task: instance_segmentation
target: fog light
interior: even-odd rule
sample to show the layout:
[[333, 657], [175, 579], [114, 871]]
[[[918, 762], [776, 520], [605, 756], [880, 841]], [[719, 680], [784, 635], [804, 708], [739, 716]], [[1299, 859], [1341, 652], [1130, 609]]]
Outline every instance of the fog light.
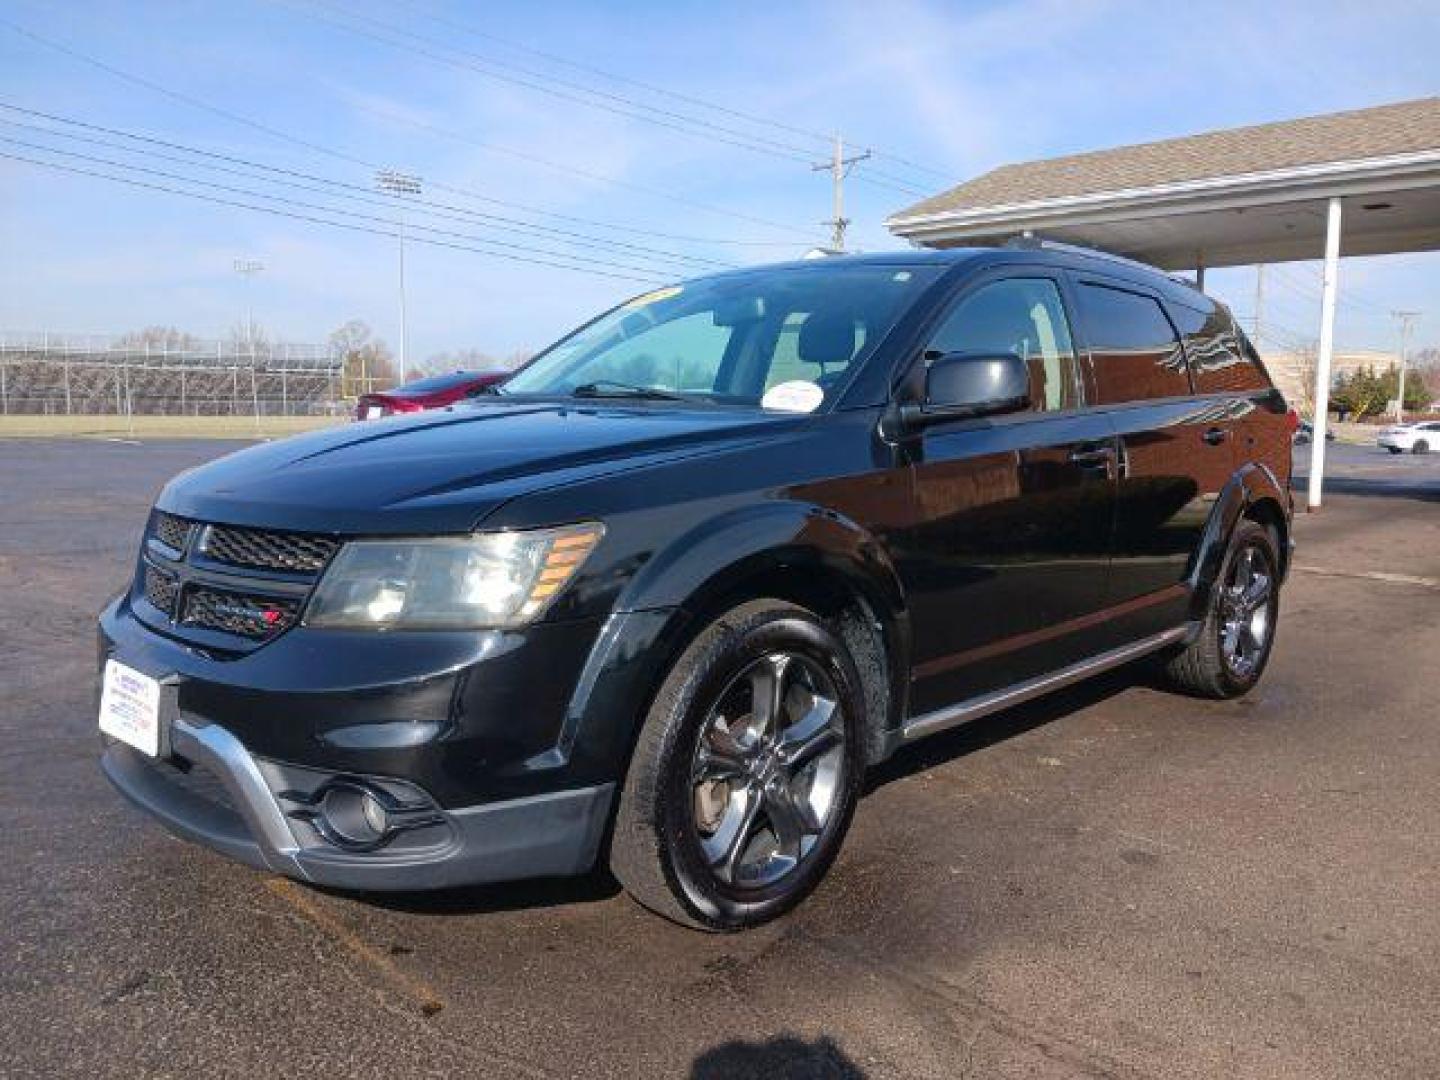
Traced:
[[372, 846], [383, 840], [389, 830], [388, 814], [374, 792], [356, 785], [336, 783], [328, 787], [320, 803], [319, 809], [324, 825], [343, 843], [359, 847]]
[[341, 776], [330, 778], [308, 791], [284, 790], [277, 792], [279, 798], [294, 807], [287, 811], [288, 816], [308, 823], [326, 842], [349, 852], [368, 852], [377, 850], [405, 831], [443, 824], [444, 817], [437, 807], [416, 788], [413, 797], [408, 798], [361, 778]]

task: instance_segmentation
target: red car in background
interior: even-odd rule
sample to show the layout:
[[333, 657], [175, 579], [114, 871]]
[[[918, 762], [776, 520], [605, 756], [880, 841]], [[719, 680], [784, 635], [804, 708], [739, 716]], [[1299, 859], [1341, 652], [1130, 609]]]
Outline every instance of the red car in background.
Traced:
[[364, 394], [358, 400], [355, 415], [356, 420], [374, 419], [399, 413], [417, 412], [453, 404], [504, 380], [509, 372], [470, 372], [460, 371], [421, 379], [389, 390]]

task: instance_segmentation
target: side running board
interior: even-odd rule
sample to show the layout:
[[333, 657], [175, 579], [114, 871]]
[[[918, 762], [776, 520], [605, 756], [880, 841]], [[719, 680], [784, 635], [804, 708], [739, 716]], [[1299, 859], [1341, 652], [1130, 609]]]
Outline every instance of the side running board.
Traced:
[[903, 744], [964, 724], [1062, 688], [1124, 664], [1184, 639], [1190, 631], [1190, 626], [1181, 626], [1078, 662], [1065, 668], [910, 719], [901, 727], [899, 742]]

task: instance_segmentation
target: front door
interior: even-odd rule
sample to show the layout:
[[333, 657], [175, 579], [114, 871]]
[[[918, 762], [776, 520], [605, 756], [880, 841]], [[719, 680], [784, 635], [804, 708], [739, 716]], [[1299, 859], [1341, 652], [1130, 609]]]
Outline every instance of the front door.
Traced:
[[1038, 271], [984, 281], [964, 291], [926, 344], [925, 357], [960, 351], [987, 353], [1013, 352], [1027, 359], [1031, 373], [1031, 409], [1021, 413], [933, 425], [914, 435], [910, 447], [914, 508], [912, 524], [895, 537], [896, 562], [911, 603], [912, 659], [911, 714], [916, 715], [1008, 685], [1070, 662], [1075, 630], [1098, 611], [1104, 601], [1113, 507], [1114, 439], [1104, 416], [1083, 411], [1076, 355], [1059, 279]]

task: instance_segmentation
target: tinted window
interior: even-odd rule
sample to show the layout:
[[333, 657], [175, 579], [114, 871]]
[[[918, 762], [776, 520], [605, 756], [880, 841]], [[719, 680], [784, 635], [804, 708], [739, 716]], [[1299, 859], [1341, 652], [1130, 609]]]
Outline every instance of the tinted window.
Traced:
[[926, 351], [936, 354], [966, 352], [989, 354], [1013, 352], [1026, 360], [1030, 370], [1031, 394], [1035, 409], [1054, 410], [1073, 408], [1076, 404], [1075, 357], [1068, 323], [1056, 284], [1045, 278], [1015, 278], [986, 284], [960, 301], [932, 337]]
[[1079, 288], [1082, 321], [1091, 347], [1097, 403], [1104, 404], [1188, 395], [1191, 391], [1183, 350], [1161, 305], [1151, 297], [1087, 283]]
[[1177, 304], [1173, 309], [1189, 356], [1196, 390], [1200, 394], [1260, 390], [1268, 388], [1268, 379], [1246, 352], [1243, 340], [1227, 314], [1216, 304], [1206, 313]]

